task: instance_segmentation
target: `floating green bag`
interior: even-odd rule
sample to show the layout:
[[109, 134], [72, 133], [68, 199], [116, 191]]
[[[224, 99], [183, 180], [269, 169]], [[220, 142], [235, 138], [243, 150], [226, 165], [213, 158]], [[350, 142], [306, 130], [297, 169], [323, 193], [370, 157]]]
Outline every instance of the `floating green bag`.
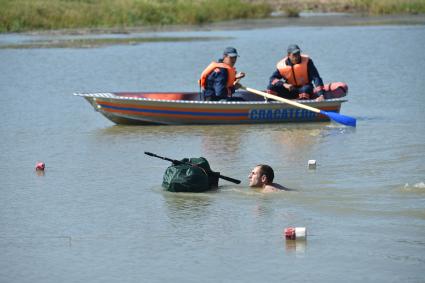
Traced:
[[202, 157], [198, 158], [185, 158], [181, 160], [182, 163], [168, 167], [164, 173], [162, 186], [163, 186], [165, 190], [173, 192], [204, 192], [218, 186], [218, 179], [219, 173], [213, 172], [210, 167], [208, 162], [205, 158]]

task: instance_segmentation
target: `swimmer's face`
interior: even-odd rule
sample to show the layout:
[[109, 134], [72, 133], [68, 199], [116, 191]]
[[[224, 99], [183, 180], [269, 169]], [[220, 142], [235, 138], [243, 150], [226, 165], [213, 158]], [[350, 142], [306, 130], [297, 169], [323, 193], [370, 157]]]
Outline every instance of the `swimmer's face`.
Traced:
[[249, 186], [252, 187], [262, 187], [263, 185], [263, 179], [264, 175], [261, 175], [259, 166], [256, 166], [249, 175], [248, 177], [249, 181]]

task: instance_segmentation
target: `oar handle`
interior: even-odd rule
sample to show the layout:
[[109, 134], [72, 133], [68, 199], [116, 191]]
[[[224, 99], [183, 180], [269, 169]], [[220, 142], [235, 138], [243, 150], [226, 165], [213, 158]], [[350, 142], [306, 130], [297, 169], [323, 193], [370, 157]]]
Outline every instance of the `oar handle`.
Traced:
[[241, 88], [248, 91], [259, 95], [268, 98], [283, 102], [292, 105], [296, 107], [305, 109], [313, 112], [322, 114], [327, 116], [331, 119], [339, 123], [349, 126], [356, 127], [356, 120], [355, 118], [339, 114], [339, 113], [332, 112], [328, 112], [303, 104], [290, 100], [264, 92], [254, 89], [247, 87], [241, 86]]
[[224, 176], [220, 174], [219, 177], [220, 178], [236, 184], [240, 184], [241, 182], [241, 181], [230, 177]]
[[[172, 162], [174, 164], [189, 164], [189, 165], [198, 167], [200, 167], [196, 165], [188, 162], [183, 162], [178, 160], [174, 160], [166, 157], [160, 156], [150, 152], [146, 152], [146, 150], [144, 153], [149, 156], [150, 156], [162, 159], [168, 161]], [[219, 178], [223, 179], [236, 184], [240, 184], [241, 182], [241, 181], [236, 179], [219, 174]]]
[[295, 106], [301, 108], [317, 113], [320, 113], [320, 110], [316, 108], [311, 107], [300, 103], [274, 95], [264, 92], [258, 90], [243, 86], [241, 86], [241, 88], [247, 91], [257, 94], [261, 96], [279, 101]]

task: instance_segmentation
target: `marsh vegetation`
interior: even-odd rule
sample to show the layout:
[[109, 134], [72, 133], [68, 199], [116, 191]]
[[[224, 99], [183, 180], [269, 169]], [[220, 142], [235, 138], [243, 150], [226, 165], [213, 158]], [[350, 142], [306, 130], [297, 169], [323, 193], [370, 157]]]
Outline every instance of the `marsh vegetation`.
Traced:
[[0, 0], [0, 32], [19, 32], [35, 30], [46, 30], [92, 28], [123, 28], [170, 25], [201, 25], [221, 21], [241, 19], [256, 19], [269, 17], [273, 11], [279, 11], [289, 17], [298, 17], [301, 11], [342, 12], [355, 12], [370, 15], [399, 14], [425, 14], [425, 0], [308, 0], [290, 1], [274, 0], [158, 0], [154, 1], [144, 0], [11, 0]]

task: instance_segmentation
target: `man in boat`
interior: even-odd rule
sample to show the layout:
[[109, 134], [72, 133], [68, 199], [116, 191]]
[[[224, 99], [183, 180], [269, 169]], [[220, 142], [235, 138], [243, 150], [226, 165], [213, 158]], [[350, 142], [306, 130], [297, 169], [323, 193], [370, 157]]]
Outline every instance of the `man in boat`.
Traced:
[[239, 56], [236, 49], [231, 47], [224, 48], [223, 57], [216, 62], [213, 61], [202, 73], [199, 82], [205, 101], [234, 100], [242, 100], [232, 97], [232, 95], [240, 86], [238, 81], [245, 76], [245, 73], [237, 73], [234, 66]]
[[[287, 56], [277, 63], [277, 68], [270, 78], [269, 84], [267, 88], [270, 93], [289, 99], [298, 99], [302, 100], [309, 99], [315, 99], [318, 101], [324, 101], [324, 87], [323, 82], [311, 58], [305, 54], [301, 54], [301, 50], [297, 44], [290, 44], [287, 49]], [[312, 87], [314, 83], [315, 88]]]
[[274, 192], [288, 190], [290, 189], [284, 187], [283, 186], [276, 183], [273, 183], [274, 177], [274, 172], [272, 168], [268, 165], [262, 164], [260, 164], [253, 168], [253, 169], [249, 175], [248, 177], [249, 181], [249, 186], [253, 188], [261, 188], [263, 193], [264, 192]]

